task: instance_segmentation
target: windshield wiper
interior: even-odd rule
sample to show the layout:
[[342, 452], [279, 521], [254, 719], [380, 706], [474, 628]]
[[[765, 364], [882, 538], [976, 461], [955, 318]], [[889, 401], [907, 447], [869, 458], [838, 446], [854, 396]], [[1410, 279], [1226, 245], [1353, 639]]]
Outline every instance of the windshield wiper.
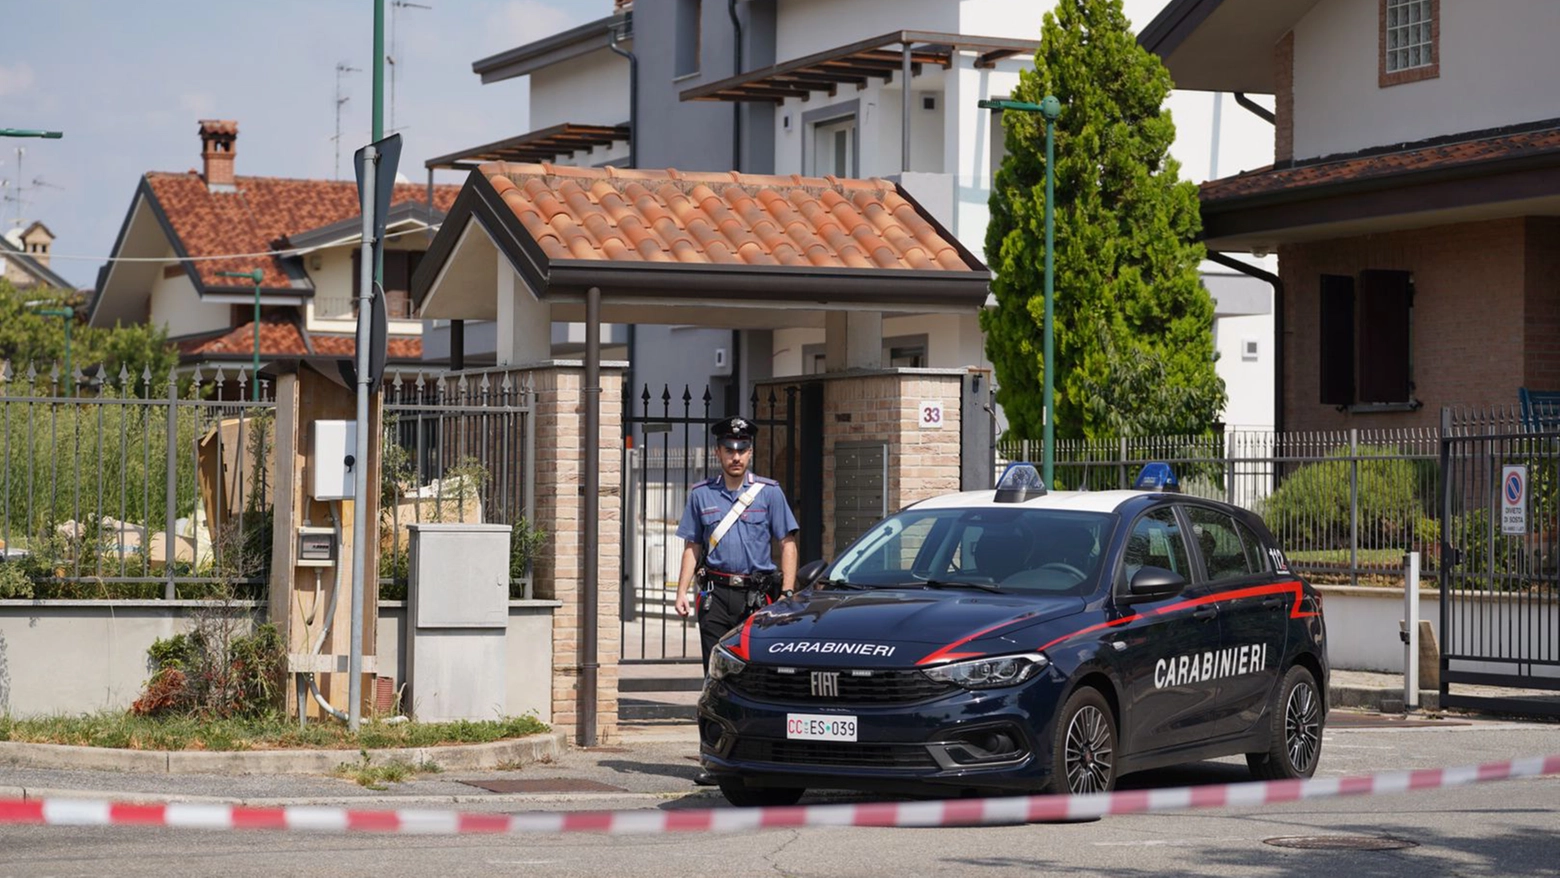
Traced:
[[828, 588], [844, 588], [860, 590], [864, 590], [872, 588], [872, 586], [835, 579], [821, 579], [813, 584], [824, 586]]
[[922, 583], [925, 587], [938, 589], [947, 588], [972, 588], [994, 593], [1003, 593], [1003, 589], [995, 584], [953, 580], [949, 581], [929, 579]]

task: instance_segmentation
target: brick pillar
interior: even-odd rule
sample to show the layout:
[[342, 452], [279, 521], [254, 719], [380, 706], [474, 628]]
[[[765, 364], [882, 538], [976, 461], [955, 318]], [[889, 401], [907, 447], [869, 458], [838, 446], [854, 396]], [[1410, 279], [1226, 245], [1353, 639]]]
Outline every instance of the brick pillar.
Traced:
[[[855, 372], [798, 379], [794, 377], [764, 382], [776, 389], [776, 418], [787, 417], [786, 387], [815, 382], [823, 383], [822, 557], [831, 559], [844, 547], [834, 534], [837, 503], [836, 448], [840, 442], [860, 441], [883, 442], [887, 447], [886, 509], [891, 513], [915, 501], [961, 489], [961, 400], [965, 370], [894, 370], [866, 373]], [[759, 458], [766, 456], [769, 447], [788, 446], [783, 428], [766, 430], [760, 437]], [[922, 425], [922, 404], [941, 408], [940, 420]], [[784, 466], [776, 466], [771, 473], [755, 461], [756, 470], [785, 482]], [[804, 447], [802, 432], [819, 427], [797, 422], [798, 442]], [[787, 497], [802, 516], [799, 494]], [[760, 388], [762, 399], [768, 392]]]
[[[527, 371], [534, 392], [536, 523], [550, 535], [546, 546], [534, 563], [534, 590], [536, 598], [562, 601], [553, 618], [552, 727], [574, 737], [579, 733], [579, 695], [584, 596], [583, 497], [584, 428], [586, 396], [582, 393], [584, 369], [576, 366], [549, 366]], [[621, 532], [622, 420], [620, 371], [601, 369], [600, 453], [597, 600], [598, 647], [597, 732], [599, 744], [617, 740]]]
[[1274, 50], [1275, 114], [1275, 165], [1294, 160], [1294, 32], [1289, 30], [1276, 44]]

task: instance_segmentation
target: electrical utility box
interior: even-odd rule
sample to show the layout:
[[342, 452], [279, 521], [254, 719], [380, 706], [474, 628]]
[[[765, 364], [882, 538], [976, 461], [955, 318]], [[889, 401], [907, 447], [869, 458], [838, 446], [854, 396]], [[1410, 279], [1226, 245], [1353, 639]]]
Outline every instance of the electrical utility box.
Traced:
[[312, 438], [308, 463], [311, 475], [310, 494], [317, 501], [354, 499], [355, 460], [350, 467], [346, 461], [356, 453], [356, 421], [336, 420], [317, 420], [312, 423]]
[[444, 524], [410, 523], [408, 611], [406, 633], [406, 669], [411, 712], [418, 721], [491, 720], [507, 714], [507, 649], [510, 545], [511, 527], [501, 524]]

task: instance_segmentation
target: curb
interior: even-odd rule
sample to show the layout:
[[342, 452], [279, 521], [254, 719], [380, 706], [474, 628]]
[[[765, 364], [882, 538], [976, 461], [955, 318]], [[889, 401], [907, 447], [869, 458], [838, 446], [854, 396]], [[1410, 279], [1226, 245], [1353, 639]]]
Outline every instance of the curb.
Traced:
[[[360, 750], [161, 751], [149, 751], [0, 741], [0, 767], [71, 770], [97, 770], [136, 773], [186, 775], [201, 774], [234, 775], [331, 774], [341, 763], [354, 763], [362, 759]], [[432, 762], [449, 771], [493, 768], [505, 763], [529, 764], [557, 759], [564, 750], [564, 733], [551, 732], [514, 739], [480, 744], [398, 749], [368, 750], [371, 759], [380, 763], [398, 760], [413, 763]]]
[[[1328, 709], [1345, 708], [1372, 710], [1384, 713], [1401, 713], [1405, 712], [1403, 688], [1379, 688], [1344, 685], [1331, 685], [1328, 694]], [[1419, 695], [1419, 710], [1439, 711], [1439, 689], [1421, 689]]]

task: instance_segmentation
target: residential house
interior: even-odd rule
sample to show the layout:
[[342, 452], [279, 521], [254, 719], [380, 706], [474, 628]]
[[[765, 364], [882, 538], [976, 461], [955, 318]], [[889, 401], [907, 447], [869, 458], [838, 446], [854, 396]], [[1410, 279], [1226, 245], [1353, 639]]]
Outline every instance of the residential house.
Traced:
[[1547, 41], [1560, 32], [1560, 5], [1546, 0], [1510, 0], [1497, 4], [1458, 0], [1172, 0], [1140, 36], [1142, 44], [1161, 55], [1180, 89], [1274, 95], [1274, 164], [1207, 183], [1201, 189], [1205, 240], [1211, 252], [1278, 255], [1276, 326], [1282, 430], [1394, 428], [1437, 424], [1443, 405], [1513, 405], [1521, 388], [1560, 390], [1560, 122], [1549, 87], [1560, 67]]
[[[978, 107], [979, 100], [1008, 95], [1034, 52], [1045, 5], [996, 0], [745, 0], [725, 3], [694, 0], [619, 0], [607, 17], [473, 63], [485, 83], [529, 76], [531, 132], [432, 160], [428, 168], [472, 169], [481, 160], [546, 161], [562, 165], [666, 168], [845, 178], [882, 178], [897, 183], [976, 256], [983, 253], [992, 170], [1004, 155], [1001, 116]], [[694, 325], [604, 327], [632, 363], [630, 383], [637, 387], [712, 388], [716, 415], [736, 410], [755, 379], [825, 371], [824, 329], [736, 330]], [[1271, 361], [1261, 324], [1271, 319], [1267, 286], [1241, 274], [1209, 279], [1223, 330], [1221, 370], [1233, 395], [1225, 421], [1244, 426], [1271, 426]], [[902, 315], [884, 318], [878, 362], [886, 366], [989, 367], [975, 314], [959, 318]], [[465, 327], [465, 353], [472, 362], [491, 362], [496, 341], [491, 323]], [[429, 356], [447, 356], [447, 328], [436, 320], [427, 334]], [[583, 331], [577, 326], [554, 328], [554, 348]]]
[[[88, 317], [90, 325], [153, 323], [165, 327], [187, 364], [217, 363], [248, 364], [255, 356], [255, 312], [259, 311], [260, 360], [309, 356], [353, 356], [361, 238], [360, 204], [355, 182], [244, 176], [235, 174], [237, 122], [210, 120], [200, 122], [202, 172], [149, 172], [140, 180], [107, 264], [101, 268]], [[397, 184], [387, 222], [383, 283], [388, 307], [388, 362], [411, 365], [422, 363], [422, 321], [412, 318], [407, 284], [457, 187], [435, 187], [430, 211], [428, 190], [420, 185]], [[261, 284], [225, 276], [221, 272], [247, 272], [261, 270]]]
[[72, 285], [50, 269], [50, 249], [55, 239], [53, 233], [41, 222], [36, 221], [24, 227], [15, 228], [0, 236], [0, 276], [17, 288], [45, 287], [73, 291]]

